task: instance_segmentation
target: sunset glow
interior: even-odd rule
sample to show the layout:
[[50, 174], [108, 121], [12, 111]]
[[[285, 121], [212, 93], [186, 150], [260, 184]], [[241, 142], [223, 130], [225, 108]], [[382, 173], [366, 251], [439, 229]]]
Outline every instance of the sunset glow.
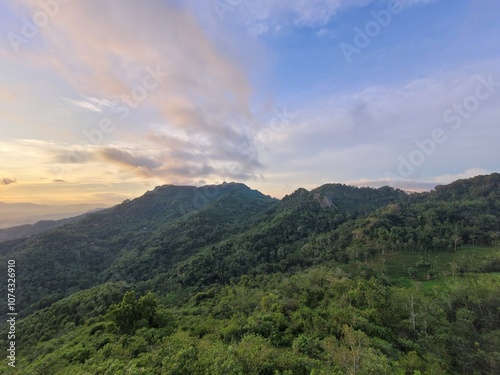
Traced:
[[446, 1], [416, 0], [394, 1], [294, 0], [221, 2], [203, 1], [43, 1], [9, 0], [0, 4], [0, 168], [0, 201], [10, 203], [89, 203], [110, 205], [138, 196], [160, 184], [202, 185], [237, 180], [278, 198], [301, 186], [309, 189], [330, 181], [373, 186], [391, 185], [410, 190], [427, 190], [455, 179], [498, 171], [500, 60], [498, 3], [494, 1]]

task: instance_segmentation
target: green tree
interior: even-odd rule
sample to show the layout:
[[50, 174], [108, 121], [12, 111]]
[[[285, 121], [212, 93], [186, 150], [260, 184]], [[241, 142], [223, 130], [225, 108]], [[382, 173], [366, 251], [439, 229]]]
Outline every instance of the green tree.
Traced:
[[107, 317], [118, 325], [118, 326], [123, 333], [128, 333], [133, 331], [142, 325], [153, 326], [157, 321], [157, 310], [158, 304], [155, 296], [151, 291], [137, 300], [134, 291], [129, 291], [124, 294], [122, 301], [118, 304], [111, 305], [108, 310]]

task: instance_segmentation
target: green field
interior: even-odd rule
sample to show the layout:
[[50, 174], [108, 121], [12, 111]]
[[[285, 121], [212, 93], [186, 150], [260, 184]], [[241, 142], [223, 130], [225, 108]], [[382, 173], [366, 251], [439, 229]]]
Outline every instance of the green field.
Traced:
[[411, 279], [423, 281], [438, 280], [442, 278], [453, 277], [473, 273], [490, 273], [500, 271], [494, 263], [498, 264], [500, 257], [500, 249], [489, 247], [468, 247], [460, 249], [455, 252], [432, 252], [424, 254], [420, 252], [405, 252], [385, 254], [377, 256], [374, 260], [375, 263], [383, 267], [385, 273], [392, 281], [402, 283], [408, 283]]

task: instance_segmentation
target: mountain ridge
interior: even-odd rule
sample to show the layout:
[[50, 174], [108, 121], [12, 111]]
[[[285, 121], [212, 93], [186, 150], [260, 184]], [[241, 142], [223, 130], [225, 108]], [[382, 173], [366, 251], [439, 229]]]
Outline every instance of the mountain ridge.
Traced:
[[[359, 340], [363, 354], [360, 360], [366, 374], [407, 373], [462, 374], [477, 366], [469, 363], [462, 373], [460, 360], [466, 354], [485, 370], [495, 357], [496, 342], [490, 332], [500, 329], [495, 319], [498, 296], [495, 276], [500, 270], [500, 262], [494, 248], [500, 248], [500, 202], [498, 198], [499, 174], [457, 182], [428, 193], [409, 194], [395, 188], [363, 188], [330, 183], [311, 190], [299, 189], [279, 201], [237, 182], [202, 187], [161, 185], [139, 197], [33, 236], [0, 243], [0, 261], [16, 260], [16, 297], [19, 302], [20, 354], [27, 373], [74, 373], [77, 368], [87, 373], [122, 373], [133, 365], [159, 375], [163, 367], [172, 369], [164, 373], [206, 374], [205, 367], [190, 367], [208, 350], [221, 350], [217, 357], [230, 355], [234, 346], [240, 352], [232, 360], [237, 369], [230, 374], [311, 374], [313, 368], [325, 374], [346, 372], [341, 359], [352, 354], [352, 340]], [[246, 352], [256, 349], [273, 353], [261, 367], [245, 357]], [[447, 284], [441, 295], [425, 292], [434, 281]], [[447, 346], [453, 348], [451, 356], [434, 343], [447, 336]], [[462, 317], [475, 327], [476, 333], [462, 332]], [[460, 258], [462, 244], [470, 246], [470, 258]], [[467, 344], [452, 346], [454, 338], [447, 328]], [[479, 354], [468, 349], [476, 342], [483, 349]], [[224, 365], [216, 365], [210, 373], [224, 373]], [[0, 292], [7, 295], [7, 285], [2, 284]], [[465, 273], [477, 272], [462, 282]], [[474, 302], [464, 298], [473, 294]], [[395, 257], [403, 258], [394, 266]]]
[[[411, 194], [389, 187], [374, 188], [349, 186], [341, 184], [325, 184], [310, 191], [301, 188], [279, 200], [269, 197], [241, 183], [226, 183], [201, 187], [166, 185], [159, 186], [137, 198], [85, 216], [79, 220], [14, 243], [8, 241], [0, 244], [0, 253], [4, 256], [17, 256], [27, 264], [20, 276], [28, 275], [20, 294], [30, 303], [39, 303], [26, 311], [49, 304], [75, 290], [88, 288], [102, 282], [122, 280], [133, 282], [148, 280], [156, 274], [164, 274], [192, 285], [200, 285], [209, 280], [216, 282], [226, 282], [246, 271], [259, 272], [259, 262], [267, 263], [268, 270], [289, 270], [298, 265], [302, 267], [322, 262], [322, 253], [339, 260], [344, 260], [343, 251], [353, 240], [351, 234], [365, 232], [365, 242], [359, 246], [375, 248], [385, 241], [372, 238], [385, 238], [383, 233], [397, 227], [394, 214], [388, 215], [382, 209], [396, 203], [395, 207], [416, 204], [420, 201], [437, 199], [446, 200], [460, 185], [474, 190], [473, 198], [494, 194], [500, 178], [498, 173], [462, 181], [427, 193]], [[199, 267], [196, 262], [205, 262], [223, 248], [227, 248], [216, 262], [219, 268], [232, 271], [217, 275], [213, 269], [207, 268], [203, 281], [187, 278], [185, 272], [175, 273], [182, 267]], [[33, 288], [41, 271], [36, 262], [43, 262], [48, 268], [43, 272], [52, 274], [51, 289], [50, 298], [40, 301]], [[305, 244], [312, 243], [337, 241], [335, 247], [310, 256], [307, 261], [295, 262]], [[426, 241], [440, 248], [449, 242], [432, 240], [441, 229], [436, 230], [420, 241], [415, 233], [409, 234], [401, 230], [397, 242], [410, 241], [412, 248]], [[464, 231], [462, 242], [477, 239], [481, 243], [489, 242], [486, 237]], [[371, 213], [380, 216], [377, 226], [363, 224], [364, 217]], [[496, 221], [486, 226], [492, 230], [497, 226]], [[409, 219], [405, 221], [410, 226], [415, 224]], [[438, 221], [431, 221], [438, 226], [444, 225]], [[484, 181], [490, 182], [484, 189]], [[463, 193], [454, 199], [462, 199]], [[430, 209], [427, 203], [422, 207]]]

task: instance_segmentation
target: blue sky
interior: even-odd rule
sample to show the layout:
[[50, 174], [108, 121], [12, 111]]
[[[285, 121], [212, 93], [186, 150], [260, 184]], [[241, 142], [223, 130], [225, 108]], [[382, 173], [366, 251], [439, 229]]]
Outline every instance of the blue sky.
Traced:
[[330, 182], [375, 186], [389, 185], [411, 190], [428, 190], [438, 184], [499, 170], [500, 68], [500, 4], [493, 0], [294, 0], [138, 1], [126, 0], [48, 0], [44, 1], [6, 0], [0, 3], [0, 201], [6, 202], [114, 204], [163, 184], [201, 185], [237, 180], [278, 198], [300, 187], [312, 188]]

